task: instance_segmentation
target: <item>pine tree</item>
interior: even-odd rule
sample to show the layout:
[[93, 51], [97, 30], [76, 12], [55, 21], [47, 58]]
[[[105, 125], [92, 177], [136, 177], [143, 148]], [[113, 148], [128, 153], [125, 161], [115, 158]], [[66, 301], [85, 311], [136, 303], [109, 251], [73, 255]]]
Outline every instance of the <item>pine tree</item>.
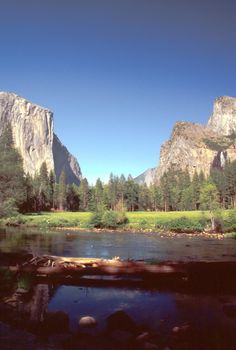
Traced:
[[78, 211], [79, 209], [80, 202], [79, 193], [79, 187], [74, 184], [70, 185], [67, 185], [66, 188], [66, 201], [67, 205], [66, 205], [68, 210], [71, 211]]
[[64, 210], [66, 209], [66, 179], [64, 170], [62, 170], [62, 171], [59, 178], [58, 191], [58, 205], [59, 209], [63, 211]]
[[102, 207], [104, 207], [104, 192], [103, 185], [100, 179], [101, 178], [98, 178], [95, 185], [94, 192], [95, 204], [96, 210], [97, 210]]
[[23, 162], [18, 151], [14, 147], [11, 126], [7, 125], [4, 130], [0, 138], [0, 215], [10, 215], [18, 209], [20, 209], [21, 205], [25, 202], [26, 198], [26, 187], [23, 168]]
[[38, 181], [39, 183], [38, 194], [39, 210], [46, 210], [50, 209], [51, 205], [50, 187], [49, 178], [46, 162], [43, 162], [40, 168]]
[[89, 201], [90, 197], [90, 193], [89, 186], [88, 182], [86, 178], [83, 178], [80, 183], [79, 189], [80, 203], [80, 209], [83, 211], [87, 211], [88, 209]]

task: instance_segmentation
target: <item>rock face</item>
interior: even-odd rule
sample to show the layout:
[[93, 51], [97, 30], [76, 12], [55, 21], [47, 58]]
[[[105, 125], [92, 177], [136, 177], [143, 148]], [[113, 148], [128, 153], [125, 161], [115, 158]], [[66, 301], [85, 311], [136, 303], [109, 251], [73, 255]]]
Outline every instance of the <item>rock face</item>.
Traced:
[[236, 139], [234, 133], [236, 133], [236, 99], [231, 97], [224, 96], [216, 99], [214, 105], [214, 111], [206, 126], [194, 123], [178, 122], [175, 125], [170, 139], [162, 145], [160, 153], [160, 161], [156, 171], [156, 181], [158, 182], [163, 174], [172, 166], [183, 170], [187, 169], [191, 178], [196, 170], [198, 173], [203, 172], [205, 176], [209, 175], [211, 167], [223, 167], [225, 163], [226, 159], [236, 160]]
[[[205, 176], [209, 175], [211, 167], [222, 168], [227, 160], [236, 160], [236, 98], [224, 96], [216, 99], [214, 105], [213, 113], [206, 126], [198, 124], [185, 122], [177, 122], [173, 129], [170, 139], [161, 146], [159, 166], [157, 167], [154, 176], [155, 182], [158, 183], [162, 175], [171, 167], [183, 170], [187, 169], [191, 178], [196, 170], [198, 173], [203, 172]], [[144, 172], [141, 176], [145, 179]]]
[[220, 134], [225, 135], [229, 135], [236, 131], [236, 98], [228, 97], [229, 96], [224, 96], [216, 99], [214, 105], [213, 113], [211, 117], [209, 119], [207, 126], [212, 130]]
[[13, 93], [0, 92], [0, 135], [7, 122], [11, 124], [15, 146], [19, 151], [23, 159], [23, 164], [25, 172], [33, 176], [38, 172], [43, 162], [46, 162], [48, 171], [54, 170], [58, 181], [61, 170], [64, 168], [66, 175], [67, 182], [79, 184], [81, 175], [80, 167], [77, 161], [60, 142], [53, 131], [53, 114], [48, 109], [40, 107]]
[[156, 168], [150, 168], [134, 179], [135, 182], [141, 185], [143, 184], [147, 184], [145, 185], [149, 186], [154, 183], [155, 179], [156, 172]]
[[54, 165], [54, 169], [56, 176], [58, 180], [63, 169], [64, 169], [66, 175], [67, 183], [73, 183], [78, 184], [78, 180], [79, 181], [81, 176], [81, 172], [80, 167], [77, 160], [74, 156], [70, 154], [66, 147], [61, 143], [58, 137], [54, 134], [53, 141], [53, 148], [52, 146], [53, 153]]

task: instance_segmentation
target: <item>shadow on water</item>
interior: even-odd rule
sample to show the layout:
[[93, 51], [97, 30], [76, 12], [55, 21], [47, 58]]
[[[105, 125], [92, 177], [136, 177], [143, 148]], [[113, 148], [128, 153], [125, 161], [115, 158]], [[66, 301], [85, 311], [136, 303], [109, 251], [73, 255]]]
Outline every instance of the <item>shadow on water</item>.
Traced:
[[[24, 335], [26, 331], [34, 335], [38, 342], [43, 343], [46, 350], [48, 342], [53, 343], [56, 348], [71, 349], [148, 349], [166, 348], [173, 349], [235, 349], [236, 345], [235, 331], [236, 327], [236, 295], [195, 295], [154, 290], [146, 290], [122, 288], [103, 288], [79, 286], [71, 286], [47, 284], [37, 284], [32, 286], [28, 292], [18, 289], [4, 298], [0, 304], [0, 320], [14, 329], [20, 329]], [[11, 345], [12, 337], [6, 340], [5, 344], [1, 344], [1, 350], [7, 343]], [[86, 315], [88, 321], [81, 322]], [[0, 326], [0, 343], [2, 338]], [[147, 343], [153, 346], [148, 347]], [[92, 321], [88, 319], [89, 315]]]

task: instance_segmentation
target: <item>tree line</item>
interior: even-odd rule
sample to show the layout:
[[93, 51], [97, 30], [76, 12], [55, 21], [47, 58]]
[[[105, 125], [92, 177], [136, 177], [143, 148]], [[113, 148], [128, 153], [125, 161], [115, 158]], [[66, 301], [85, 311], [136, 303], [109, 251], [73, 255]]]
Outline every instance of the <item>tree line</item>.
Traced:
[[219, 207], [226, 209], [236, 207], [236, 161], [226, 163], [223, 169], [212, 168], [209, 178], [205, 178], [204, 174], [195, 172], [191, 180], [188, 172], [171, 167], [161, 178], [158, 184], [149, 186], [137, 184], [130, 174], [127, 178], [123, 175], [117, 176], [111, 174], [108, 183], [104, 183], [98, 178], [95, 185], [89, 185], [86, 178], [81, 179], [80, 185], [66, 184], [66, 177], [63, 170], [57, 183], [55, 174], [47, 169], [46, 163], [42, 164], [38, 174], [33, 177], [23, 172], [23, 162], [18, 151], [14, 147], [11, 128], [8, 124], [0, 138], [0, 216], [7, 216], [18, 212], [36, 212], [53, 210], [86, 211], [112, 210], [133, 211], [141, 210], [160, 211], [211, 209]]

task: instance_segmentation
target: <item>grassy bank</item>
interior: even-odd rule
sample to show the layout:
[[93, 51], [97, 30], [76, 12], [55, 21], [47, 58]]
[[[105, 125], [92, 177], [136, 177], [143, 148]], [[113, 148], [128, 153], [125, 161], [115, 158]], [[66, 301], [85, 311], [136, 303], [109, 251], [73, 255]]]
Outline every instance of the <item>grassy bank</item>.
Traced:
[[[161, 230], [180, 232], [200, 232], [210, 227], [210, 213], [207, 211], [181, 211], [177, 212], [126, 212], [127, 221], [125, 224], [117, 226], [120, 229], [128, 230], [155, 231], [163, 231]], [[93, 213], [83, 212], [45, 212], [40, 214], [20, 215], [19, 216], [1, 220], [1, 225], [22, 225], [46, 228], [55, 227], [77, 227], [81, 229], [93, 229], [92, 219]], [[236, 210], [227, 210], [214, 213], [216, 221], [222, 229], [222, 231], [228, 232], [236, 230]]]

